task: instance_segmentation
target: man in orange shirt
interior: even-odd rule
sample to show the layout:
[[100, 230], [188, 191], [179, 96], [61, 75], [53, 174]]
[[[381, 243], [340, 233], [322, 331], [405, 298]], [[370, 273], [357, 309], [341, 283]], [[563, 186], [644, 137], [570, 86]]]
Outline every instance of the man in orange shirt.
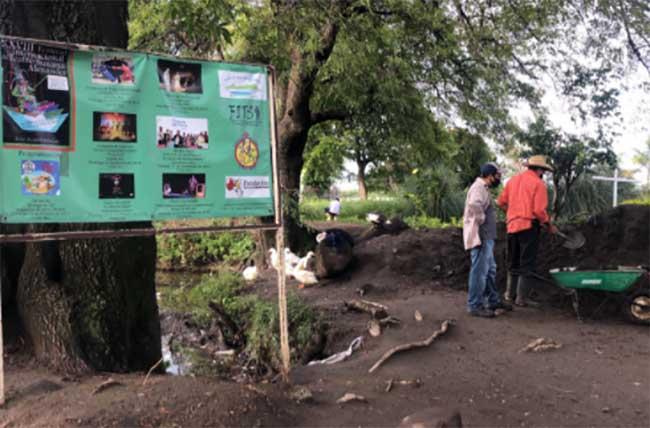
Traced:
[[504, 298], [508, 303], [514, 299], [514, 287], [516, 287], [516, 295], [515, 304], [519, 306], [537, 306], [537, 303], [527, 298], [534, 279], [533, 274], [535, 269], [540, 230], [541, 226], [548, 227], [549, 233], [557, 233], [557, 228], [550, 223], [550, 217], [546, 211], [548, 203], [547, 189], [542, 179], [545, 172], [553, 170], [545, 156], [538, 155], [530, 157], [526, 163], [527, 170], [511, 178], [507, 183], [497, 202], [502, 209], [506, 211], [508, 256], [508, 275], [506, 291]]

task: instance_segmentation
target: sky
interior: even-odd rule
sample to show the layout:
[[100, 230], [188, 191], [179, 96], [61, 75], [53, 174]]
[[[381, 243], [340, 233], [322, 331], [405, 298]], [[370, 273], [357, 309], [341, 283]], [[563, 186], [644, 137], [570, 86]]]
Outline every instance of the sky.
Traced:
[[[634, 149], [643, 150], [646, 139], [650, 138], [650, 105], [648, 101], [649, 93], [643, 91], [640, 85], [645, 81], [650, 81], [650, 72], [638, 66], [636, 72], [626, 78], [623, 82], [628, 88], [622, 92], [619, 100], [622, 120], [621, 127], [617, 130], [622, 134], [614, 139], [613, 146], [615, 152], [623, 169], [632, 169], [639, 167], [632, 162]], [[545, 97], [543, 101], [549, 107], [551, 121], [562, 129], [569, 132], [575, 132], [576, 126], [570, 119], [570, 114], [554, 94], [550, 92]], [[635, 177], [640, 180], [645, 176], [640, 170]]]
[[[622, 169], [639, 169], [635, 175], [635, 179], [645, 183], [646, 175], [645, 170], [641, 170], [632, 160], [636, 149], [643, 151], [646, 139], [650, 138], [650, 104], [647, 100], [650, 94], [642, 89], [641, 84], [650, 82], [650, 73], [642, 67], [638, 67], [635, 71], [623, 79], [620, 84], [621, 93], [619, 98], [621, 118], [620, 125], [614, 128], [620, 134], [613, 139], [613, 148], [619, 160], [619, 164]], [[571, 112], [567, 104], [557, 92], [550, 81], [546, 80], [543, 85], [546, 93], [542, 100], [542, 105], [548, 109], [549, 118], [555, 126], [566, 132], [577, 134], [583, 133], [595, 135], [596, 125], [595, 121], [583, 127], [571, 120]], [[533, 120], [533, 114], [529, 107], [520, 103], [510, 111], [514, 118], [523, 126]]]

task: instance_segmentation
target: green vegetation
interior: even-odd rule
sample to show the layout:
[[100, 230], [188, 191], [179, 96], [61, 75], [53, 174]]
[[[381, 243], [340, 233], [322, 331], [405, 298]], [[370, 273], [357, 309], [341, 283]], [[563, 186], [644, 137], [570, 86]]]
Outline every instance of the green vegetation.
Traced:
[[255, 248], [255, 244], [251, 234], [244, 232], [222, 232], [218, 233], [178, 234], [157, 235], [158, 255], [159, 263], [165, 268], [187, 268], [210, 265], [215, 263], [236, 264], [251, 258]]
[[[342, 198], [341, 205], [341, 214], [338, 221], [352, 223], [367, 223], [366, 217], [367, 213], [374, 212], [381, 212], [389, 218], [395, 216], [405, 217], [415, 215], [416, 211], [412, 203], [405, 198], [401, 197], [393, 197], [379, 194], [373, 195], [370, 199], [364, 200]], [[325, 199], [309, 198], [303, 198], [300, 205], [300, 214], [302, 219], [306, 221], [321, 221], [325, 220], [324, 210], [328, 207], [329, 201]]]
[[[462, 223], [459, 216], [452, 216], [446, 221], [441, 220], [440, 218], [419, 214], [417, 208], [409, 197], [395, 196], [390, 196], [383, 194], [371, 194], [368, 200], [361, 200], [354, 198], [343, 198], [341, 214], [338, 221], [348, 223], [367, 224], [366, 215], [371, 212], [381, 212], [389, 218], [396, 216], [402, 218], [411, 228], [437, 228], [454, 226], [461, 227]], [[303, 198], [300, 208], [302, 218], [306, 221], [325, 221], [324, 209], [328, 206], [328, 200], [313, 198]]]
[[[263, 367], [276, 369], [280, 367], [279, 322], [278, 307], [275, 301], [267, 301], [253, 294], [247, 294], [241, 277], [237, 274], [229, 272], [219, 272], [218, 274], [206, 275], [200, 283], [189, 290], [181, 288], [173, 289], [161, 295], [161, 306], [175, 311], [191, 313], [194, 320], [203, 328], [208, 328], [215, 315], [208, 306], [211, 301], [217, 303], [238, 328], [238, 334], [243, 335], [240, 351], [247, 354], [249, 361]], [[299, 359], [304, 356], [318, 332], [322, 331], [323, 323], [318, 313], [304, 303], [295, 295], [289, 294], [287, 300], [290, 341], [293, 359]], [[226, 340], [234, 341], [233, 332], [223, 331]]]
[[635, 205], [650, 205], [650, 195], [646, 195], [646, 196], [641, 198], [635, 199], [631, 199], [623, 201], [622, 204]]

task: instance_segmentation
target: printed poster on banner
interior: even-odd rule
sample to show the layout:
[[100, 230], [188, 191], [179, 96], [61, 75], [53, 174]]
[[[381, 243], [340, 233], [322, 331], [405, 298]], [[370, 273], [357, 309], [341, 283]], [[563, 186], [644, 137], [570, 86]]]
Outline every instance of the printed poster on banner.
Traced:
[[41, 195], [58, 196], [60, 193], [60, 186], [59, 161], [29, 160], [21, 161], [21, 193], [26, 196], [37, 196]]
[[225, 180], [225, 195], [226, 199], [255, 198], [268, 198], [271, 196], [270, 187], [270, 181], [268, 176], [227, 176]]
[[234, 71], [224, 70], [219, 70], [219, 80], [220, 95], [222, 98], [239, 99], [267, 100], [267, 96], [266, 75], [262, 73], [254, 73]]
[[69, 150], [70, 144], [71, 85], [68, 80], [68, 50], [37, 44], [31, 41], [11, 39], [0, 39], [2, 70], [2, 91], [3, 141], [5, 145], [13, 145], [18, 148], [37, 148], [49, 145], [49, 150]]
[[269, 216], [275, 210], [271, 137], [271, 97], [267, 66], [195, 60], [120, 50], [109, 50], [0, 36], [0, 97], [3, 117], [0, 123], [0, 223], [50, 223], [148, 221], [199, 218]]

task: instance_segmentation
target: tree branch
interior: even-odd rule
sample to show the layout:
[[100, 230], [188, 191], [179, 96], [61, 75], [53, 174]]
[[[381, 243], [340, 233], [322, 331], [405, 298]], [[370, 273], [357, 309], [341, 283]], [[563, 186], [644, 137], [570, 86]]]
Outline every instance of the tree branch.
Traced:
[[342, 111], [325, 111], [321, 112], [311, 112], [311, 122], [313, 125], [332, 120], [344, 120], [349, 117], [349, 113]]
[[628, 43], [634, 55], [650, 74], [650, 64], [646, 63], [641, 52], [636, 44], [633, 39], [630, 31], [628, 19], [621, 0], [618, 1], [619, 5], [621, 16], [624, 26], [627, 38]]

